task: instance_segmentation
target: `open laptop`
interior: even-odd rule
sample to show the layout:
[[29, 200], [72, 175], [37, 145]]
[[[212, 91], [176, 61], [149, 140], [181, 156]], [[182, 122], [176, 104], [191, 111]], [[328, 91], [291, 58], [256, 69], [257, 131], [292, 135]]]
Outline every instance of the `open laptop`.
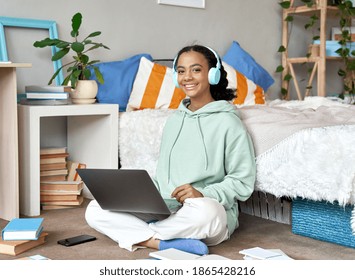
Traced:
[[85, 169], [76, 169], [79, 175], [87, 187], [102, 209], [114, 211], [136, 213], [141, 213], [160, 214], [168, 216], [177, 211], [182, 205], [174, 199], [163, 199], [147, 171], [146, 170], [128, 169], [93, 169], [87, 168]]

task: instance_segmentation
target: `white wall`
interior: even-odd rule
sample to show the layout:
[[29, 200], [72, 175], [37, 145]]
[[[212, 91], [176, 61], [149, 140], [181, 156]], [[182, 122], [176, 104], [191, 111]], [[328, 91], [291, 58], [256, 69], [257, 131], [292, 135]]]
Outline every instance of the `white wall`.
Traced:
[[[276, 0], [206, 0], [206, 9], [199, 9], [162, 5], [158, 5], [156, 0], [104, 0], [100, 1], [88, 0], [62, 0], [58, 1], [48, 0], [0, 0], [0, 16], [53, 20], [57, 22], [59, 37], [70, 40], [69, 34], [71, 29], [71, 18], [74, 13], [81, 12], [83, 16], [83, 22], [81, 30], [82, 35], [98, 30], [103, 32], [97, 40], [110, 47], [110, 51], [102, 50], [94, 53], [93, 57], [103, 61], [120, 60], [138, 53], [149, 53], [155, 58], [173, 58], [178, 50], [186, 44], [199, 43], [212, 46], [222, 57], [227, 50], [233, 40], [238, 41], [274, 78], [276, 82], [268, 91], [268, 95], [273, 99], [279, 97], [280, 87], [280, 75], [273, 73], [281, 59], [277, 51], [281, 41], [281, 9]], [[50, 52], [32, 47], [33, 42], [44, 38], [48, 34], [43, 30], [27, 30], [15, 28], [6, 28], [5, 34], [7, 38], [9, 55], [9, 60], [22, 60], [17, 62], [33, 62], [33, 68], [19, 71], [19, 88], [26, 84], [47, 82], [53, 72], [49, 60]]]

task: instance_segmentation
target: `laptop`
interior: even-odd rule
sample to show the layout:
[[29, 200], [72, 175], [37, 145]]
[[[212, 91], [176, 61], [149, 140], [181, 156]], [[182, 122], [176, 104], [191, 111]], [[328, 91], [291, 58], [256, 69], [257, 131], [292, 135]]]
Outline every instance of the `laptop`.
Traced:
[[168, 216], [177, 211], [182, 205], [174, 199], [163, 199], [147, 171], [138, 169], [93, 169], [87, 168], [85, 169], [76, 169], [79, 175], [87, 187], [102, 209], [106, 210], [133, 213], [141, 213], [160, 214]]

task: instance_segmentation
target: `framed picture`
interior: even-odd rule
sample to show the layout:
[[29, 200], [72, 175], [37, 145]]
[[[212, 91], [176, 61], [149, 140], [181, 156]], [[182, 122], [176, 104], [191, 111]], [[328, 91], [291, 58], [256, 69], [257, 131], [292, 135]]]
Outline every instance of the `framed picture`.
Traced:
[[[30, 29], [31, 32], [35, 30], [48, 30], [48, 37], [53, 39], [58, 38], [58, 34], [56, 25], [56, 21], [43, 20], [20, 18], [0, 17], [0, 61], [13, 61], [8, 55], [8, 46], [5, 34], [5, 28], [9, 28], [9, 32], [14, 28], [23, 28]], [[16, 53], [20, 53], [24, 54], [27, 53], [23, 46], [26, 46], [25, 42], [21, 41], [17, 41], [12, 44], [11, 52]], [[54, 71], [53, 73], [62, 67], [61, 59], [57, 61], [53, 61], [53, 65]], [[63, 82], [63, 75], [61, 71], [55, 81], [58, 86]], [[51, 51], [53, 56], [57, 51], [56, 47], [52, 46]], [[31, 41], [30, 44], [32, 48], [34, 42]], [[51, 56], [47, 59], [51, 62]], [[24, 38], [26, 37], [21, 37], [21, 40]], [[33, 60], [33, 57], [29, 58]], [[33, 64], [33, 61], [30, 62]]]
[[[333, 27], [332, 29], [331, 36], [331, 40], [336, 41], [342, 40], [341, 39], [341, 29], [338, 27]], [[351, 39], [351, 40], [355, 42], [355, 27], [350, 27]]]
[[199, 8], [204, 9], [205, 7], [205, 0], [157, 0], [158, 2], [158, 4], [172, 5], [177, 6], [188, 7], [195, 8]]

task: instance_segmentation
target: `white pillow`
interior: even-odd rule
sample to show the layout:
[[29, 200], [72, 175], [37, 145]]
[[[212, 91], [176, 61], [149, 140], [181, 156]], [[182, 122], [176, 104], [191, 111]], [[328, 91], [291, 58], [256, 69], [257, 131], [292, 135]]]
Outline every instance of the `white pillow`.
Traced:
[[144, 57], [141, 57], [140, 63], [128, 103], [126, 111], [130, 111], [142, 109], [176, 109], [179, 105], [181, 101], [186, 96], [182, 90], [175, 87], [173, 80], [173, 69], [150, 61]]
[[252, 81], [250, 80], [244, 75], [236, 70], [225, 62], [223, 61], [222, 63], [227, 73], [228, 88], [232, 88], [237, 90], [237, 98], [232, 101], [236, 105], [241, 105], [245, 106], [259, 104], [265, 104], [265, 98], [264, 91], [261, 86], [257, 85]]

